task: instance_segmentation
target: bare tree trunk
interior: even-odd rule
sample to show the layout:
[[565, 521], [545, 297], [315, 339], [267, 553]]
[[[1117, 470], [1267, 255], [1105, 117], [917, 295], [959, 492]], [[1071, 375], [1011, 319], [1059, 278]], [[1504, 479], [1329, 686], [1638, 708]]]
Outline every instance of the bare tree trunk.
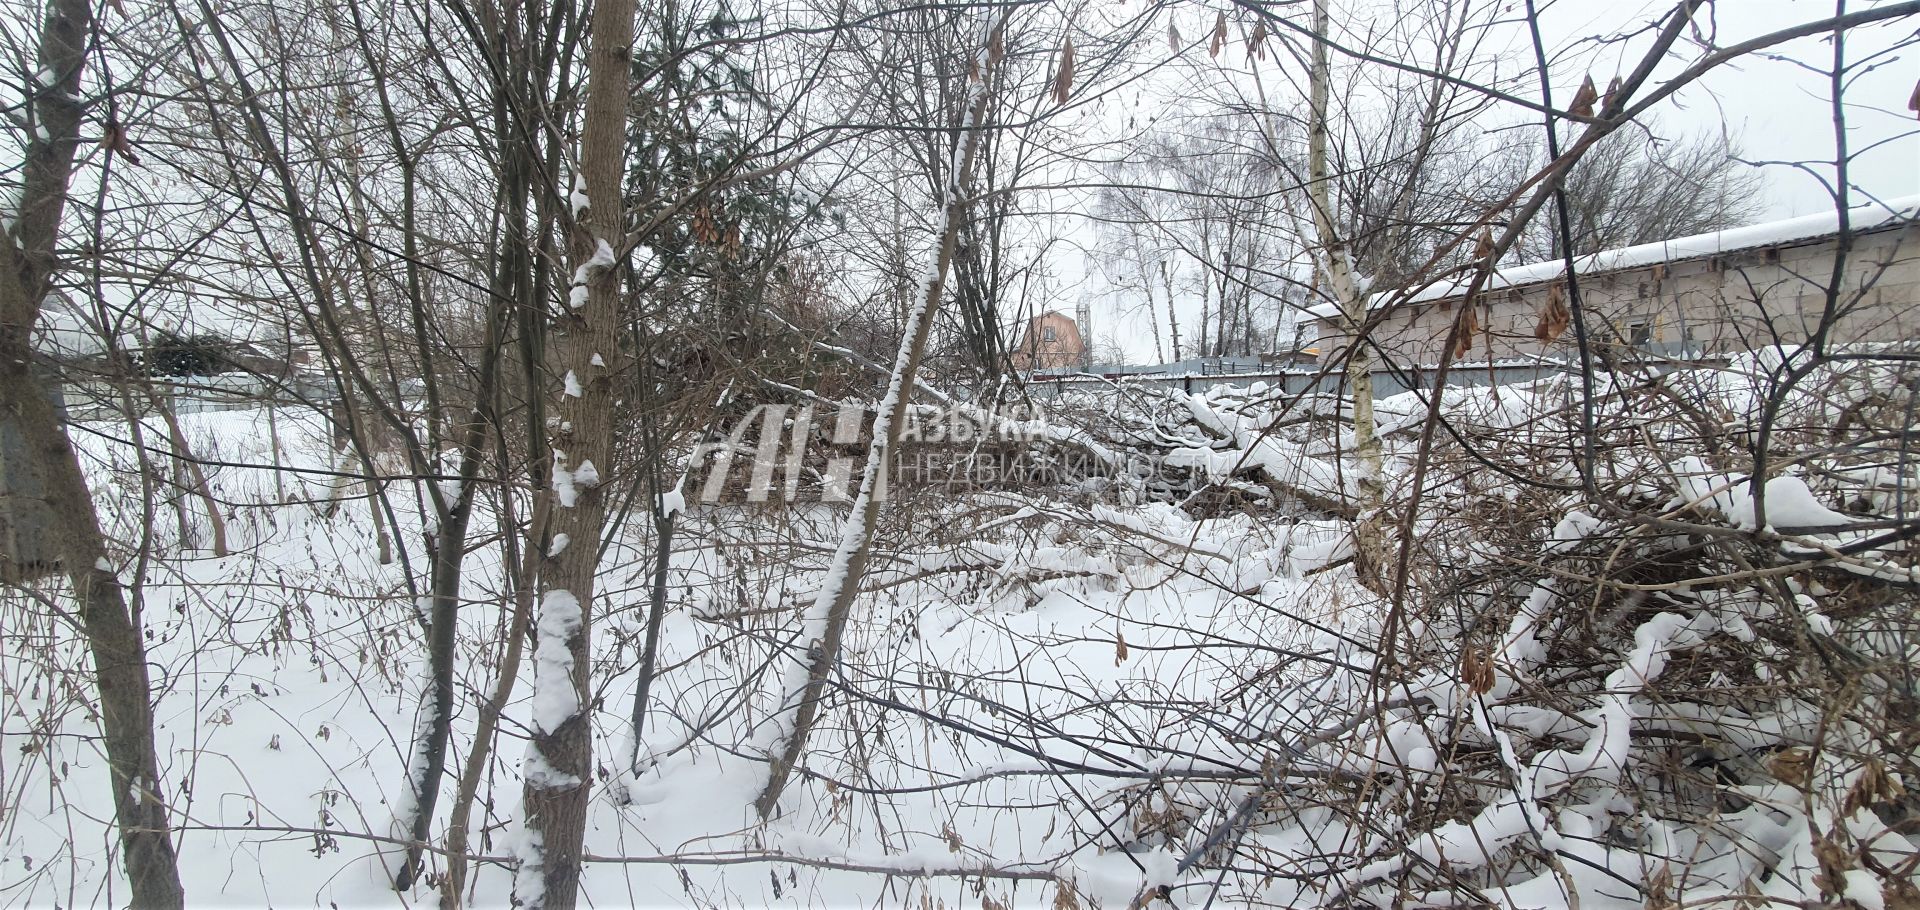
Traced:
[[295, 400], [299, 400], [303, 394], [295, 382], [296, 372], [293, 366], [295, 355], [290, 324], [284, 325], [285, 337], [282, 349], [287, 365], [281, 378], [287, 385], [275, 390], [276, 396], [266, 402], [266, 413], [270, 438], [270, 453], [275, 492], [275, 503], [285, 505], [288, 500], [283, 468], [285, 455], [277, 414], [281, 404], [280, 393], [290, 393]]
[[[154, 491], [154, 495], [164, 499], [173, 512], [179, 536], [178, 545], [182, 551], [190, 551], [198, 548], [197, 536], [186, 503], [188, 482], [182, 470], [179, 456], [170, 456], [170, 489], [164, 487]], [[130, 422], [142, 419], [137, 411], [129, 411]], [[135, 442], [142, 441], [136, 435]]]
[[631, 714], [632, 747], [626, 757], [628, 775], [637, 775], [640, 769], [640, 752], [643, 746], [646, 712], [657, 671], [657, 658], [661, 631], [668, 601], [668, 585], [676, 520], [676, 514], [666, 507], [661, 469], [661, 442], [655, 416], [649, 413], [642, 420], [643, 453], [646, 460], [649, 512], [653, 524], [655, 548], [650, 580], [649, 603], [645, 633], [638, 666], [638, 678]]
[[430, 837], [455, 709], [454, 674], [461, 582], [467, 534], [475, 502], [475, 488], [483, 455], [482, 450], [493, 425], [491, 405], [503, 347], [504, 326], [509, 315], [506, 295], [495, 295], [490, 306], [477, 397], [461, 430], [457, 491], [433, 494], [438, 522], [430, 568], [428, 640], [429, 682], [426, 729], [408, 769], [414, 796], [411, 818], [400, 819], [408, 828], [405, 834], [409, 842], [404, 861], [393, 877], [396, 890], [409, 890], [418, 871], [423, 846]]
[[1142, 283], [1142, 289], [1146, 297], [1146, 307], [1149, 316], [1151, 333], [1155, 351], [1154, 355], [1156, 362], [1165, 362], [1165, 351], [1159, 326], [1158, 312], [1156, 306], [1153, 279], [1143, 268], [1141, 273]]
[[81, 74], [94, 22], [87, 0], [51, 0], [40, 35], [38, 84], [33, 87], [31, 114], [36, 123], [27, 145], [20, 198], [13, 231], [0, 231], [0, 420], [11, 421], [21, 434], [27, 469], [40, 477], [55, 524], [51, 530], [75, 599], [80, 626], [88, 640], [100, 702], [100, 719], [123, 858], [131, 886], [131, 905], [142, 908], [178, 908], [184, 903], [154, 740], [151, 684], [140, 625], [106, 556], [105, 541], [81, 465], [40, 377], [32, 370], [31, 338], [56, 267], [55, 247], [79, 139]]
[[[24, 439], [29, 468], [42, 478], [50, 511], [58, 522], [51, 530], [71, 585], [93, 661], [100, 700], [100, 718], [123, 854], [135, 907], [181, 907], [183, 903], [153, 735], [152, 690], [138, 617], [132, 614], [122, 588], [106, 557], [105, 543], [78, 458], [39, 378], [28, 367], [30, 356], [24, 333], [9, 328], [0, 334], [0, 417], [14, 422]], [[17, 313], [21, 296], [18, 281], [5, 281], [4, 312]], [[18, 261], [14, 246], [5, 242], [8, 266]]]
[[555, 507], [550, 521], [553, 539], [570, 541], [550, 556], [542, 575], [535, 664], [533, 732], [524, 768], [524, 839], [514, 896], [531, 907], [571, 908], [576, 905], [589, 791], [593, 773], [589, 699], [590, 634], [599, 545], [608, 510], [598, 471], [613, 465], [612, 377], [621, 356], [618, 335], [623, 270], [614, 260], [625, 247], [623, 182], [626, 156], [626, 111], [630, 96], [636, 0], [603, 0], [594, 6], [589, 27], [587, 83], [579, 172], [587, 196], [584, 218], [577, 211], [571, 244], [576, 286], [584, 286], [585, 301], [558, 316], [548, 334], [548, 368], [565, 378], [554, 400], [550, 466]]
[[[405, 861], [395, 874], [395, 890], [408, 890], [419, 870], [423, 846], [431, 834], [454, 714], [454, 669], [463, 564], [483, 450], [497, 422], [497, 394], [513, 309], [527, 304], [532, 277], [526, 235], [526, 202], [532, 191], [533, 148], [516, 135], [503, 136], [499, 199], [507, 236], [494, 269], [474, 398], [459, 429], [458, 488], [449, 495], [436, 489], [431, 492], [438, 523], [430, 572], [428, 645], [430, 695], [426, 736], [417, 745], [415, 766], [410, 768], [415, 797]], [[415, 305], [415, 333], [423, 364], [427, 362], [427, 316]], [[386, 115], [396, 149], [404, 145], [390, 109]], [[417, 295], [419, 281], [409, 253], [409, 285]], [[496, 115], [512, 124], [515, 114], [496, 111]], [[355, 22], [364, 43], [366, 32], [356, 12]], [[417, 231], [408, 228], [408, 244], [414, 243]], [[505, 99], [496, 99], [497, 106], [510, 106]], [[501, 124], [502, 132], [518, 129]], [[382, 107], [388, 106], [382, 87]], [[540, 527], [531, 529], [537, 541]]]
[[[106, 557], [105, 543], [79, 461], [38, 378], [27, 367], [26, 345], [16, 343], [9, 331], [0, 346], [0, 417], [14, 421], [21, 431], [30, 465], [43, 479], [48, 504], [58, 523], [51, 529], [75, 598], [93, 662], [100, 701], [100, 718], [123, 856], [132, 889], [132, 906], [144, 908], [178, 908], [184, 900], [171, 841], [165, 791], [159, 775], [153, 730], [152, 693], [139, 617], [132, 613], [123, 590]], [[14, 312], [16, 284], [7, 281], [7, 312]]]
[[1314, 0], [1313, 17], [1315, 37], [1310, 74], [1309, 165], [1309, 190], [1313, 222], [1322, 256], [1318, 264], [1328, 287], [1335, 297], [1346, 329], [1357, 340], [1345, 366], [1353, 402], [1354, 454], [1358, 465], [1361, 519], [1356, 528], [1357, 555], [1362, 578], [1372, 578], [1382, 564], [1382, 541], [1377, 520], [1384, 496], [1382, 451], [1373, 411], [1372, 362], [1359, 328], [1366, 322], [1367, 294], [1355, 281], [1347, 243], [1338, 235], [1331, 202], [1331, 181], [1328, 165], [1328, 108], [1331, 77], [1327, 45], [1328, 15], [1327, 0]]
[[[448, 825], [446, 872], [442, 882], [441, 907], [453, 910], [461, 905], [467, 870], [466, 856], [472, 807], [493, 746], [494, 737], [515, 686], [522, 657], [522, 646], [530, 627], [553, 499], [550, 489], [536, 492], [524, 545], [519, 548], [511, 620], [494, 690], [480, 710], [477, 729], [461, 774]], [[497, 85], [494, 97], [495, 128], [500, 148], [504, 241], [493, 279], [495, 300], [512, 301], [519, 320], [518, 345], [531, 346], [528, 330], [542, 309], [545, 258], [532, 256], [525, 201], [534, 194], [532, 180], [538, 164], [532, 143], [524, 138], [529, 129], [527, 83]], [[522, 31], [497, 4], [483, 4], [478, 11], [476, 40], [491, 42], [502, 59], [511, 60], [517, 72], [547, 71], [553, 67], [551, 57], [535, 62]], [[531, 459], [537, 459], [539, 434], [545, 432], [543, 415], [536, 396], [524, 411]], [[496, 422], [509, 408], [500, 403], [505, 397], [506, 365], [495, 365], [496, 381], [490, 389]], [[541, 370], [532, 357], [517, 358], [515, 375], [523, 374], [529, 389], [537, 389]], [[500, 497], [503, 526], [510, 535], [513, 524], [511, 492], [503, 490]], [[549, 212], [542, 206], [533, 237], [551, 237]], [[536, 12], [520, 7], [520, 28], [530, 30], [538, 20]], [[503, 467], [511, 456], [503, 438], [496, 436]]]
[[334, 452], [339, 461], [329, 463], [338, 473], [330, 487], [328, 502], [321, 513], [330, 518], [338, 512], [343, 500], [356, 485], [363, 486], [375, 536], [378, 565], [390, 565], [393, 560], [392, 541], [386, 529], [381, 502], [381, 482], [372, 469], [370, 433], [362, 426], [358, 410], [352, 403], [353, 390], [343, 383], [337, 385], [338, 397], [329, 409], [328, 419], [332, 430]]
[[[467, 867], [465, 852], [469, 841], [470, 818], [479, 783], [486, 766], [499, 720], [511, 698], [522, 657], [522, 644], [530, 627], [540, 551], [535, 545], [521, 548], [518, 584], [514, 590], [512, 613], [494, 690], [481, 710], [473, 742], [465, 761], [450, 816], [446, 845], [446, 871], [441, 883], [441, 907], [445, 910], [457, 910], [461, 905]], [[528, 536], [528, 541], [538, 541], [547, 522], [551, 500], [550, 493], [543, 491], [536, 495]]]
[[[210, 523], [213, 556], [226, 557], [228, 553], [226, 526], [217, 501], [213, 498], [204, 472], [194, 457], [171, 403], [149, 389], [151, 399], [167, 428], [176, 472], [176, 483], [199, 499]], [[183, 525], [183, 547], [187, 528]]]
[[1213, 285], [1208, 274], [1211, 267], [1210, 260], [1210, 242], [1206, 234], [1201, 233], [1201, 251], [1198, 261], [1200, 265], [1199, 283], [1201, 294], [1199, 324], [1198, 328], [1196, 356], [1204, 358], [1211, 355], [1208, 336], [1209, 316], [1209, 307]]
[[1231, 336], [1233, 317], [1233, 301], [1229, 276], [1231, 268], [1231, 250], [1233, 238], [1233, 228], [1229, 222], [1225, 241], [1227, 252], [1222, 254], [1221, 264], [1215, 265], [1210, 259], [1208, 264], [1216, 289], [1213, 349], [1215, 356], [1225, 357], [1230, 354], [1228, 340]]
[[1182, 353], [1176, 307], [1176, 298], [1173, 279], [1166, 261], [1161, 260], [1159, 267], [1167, 299], [1168, 321], [1173, 361], [1178, 363], [1182, 358]]
[[1003, 10], [996, 19], [984, 48], [978, 52], [969, 80], [972, 97], [952, 153], [944, 196], [944, 223], [939, 246], [919, 302], [905, 328], [886, 395], [880, 404], [861, 484], [825, 582], [809, 612], [802, 635], [809, 636], [810, 661], [790, 731], [771, 759], [768, 782], [754, 805], [761, 819], [770, 819], [816, 721], [829, 674], [835, 667], [854, 599], [870, 555], [871, 540], [878, 521], [881, 499], [875, 494], [884, 482], [887, 460], [899, 441], [910, 399], [909, 394], [948, 275], [969, 202], [964, 194], [987, 101], [986, 85], [997, 56], [987, 49], [1000, 47], [1007, 17]]

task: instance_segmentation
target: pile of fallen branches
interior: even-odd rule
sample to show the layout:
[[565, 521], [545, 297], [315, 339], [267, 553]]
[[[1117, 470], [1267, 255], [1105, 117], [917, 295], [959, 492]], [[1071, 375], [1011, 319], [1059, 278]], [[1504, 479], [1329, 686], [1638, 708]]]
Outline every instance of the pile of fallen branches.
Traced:
[[[1864, 908], [1919, 898], [1914, 748], [1920, 741], [1915, 685], [1917, 551], [1913, 417], [1920, 373], [1908, 359], [1846, 358], [1790, 377], [1764, 353], [1715, 369], [1595, 376], [1589, 400], [1578, 376], [1507, 388], [1451, 391], [1401, 568], [1413, 581], [1403, 602], [1385, 602], [1380, 660], [1342, 696], [1363, 720], [1349, 740], [1306, 750], [1324, 764], [1368, 775], [1368, 786], [1323, 794], [1356, 858], [1278, 860], [1243, 847], [1241, 859], [1286, 874], [1331, 876], [1321, 900], [1359, 905], [1498, 901], [1537, 905], [1602, 895], [1660, 908], [1723, 901], [1851, 902]], [[1381, 410], [1404, 479], [1424, 405], [1394, 400]], [[1413, 501], [1403, 482], [1396, 507]]]

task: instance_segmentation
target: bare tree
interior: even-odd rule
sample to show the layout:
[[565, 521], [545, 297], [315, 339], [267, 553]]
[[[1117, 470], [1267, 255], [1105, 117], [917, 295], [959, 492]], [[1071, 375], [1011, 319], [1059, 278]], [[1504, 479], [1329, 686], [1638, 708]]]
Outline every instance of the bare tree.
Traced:
[[[1254, 355], [1263, 345], [1260, 339], [1289, 315], [1284, 302], [1297, 283], [1287, 266], [1301, 251], [1285, 198], [1286, 191], [1299, 185], [1267, 154], [1258, 135], [1235, 128], [1230, 119], [1205, 111], [1175, 120], [1193, 123], [1179, 138], [1154, 133], [1143, 137], [1131, 154], [1110, 168], [1114, 184], [1100, 193], [1097, 218], [1123, 237], [1138, 237], [1132, 242], [1142, 257], [1137, 266], [1150, 272], [1168, 296], [1170, 327], [1176, 323], [1175, 302], [1197, 294], [1202, 317], [1183, 353], [1202, 357]], [[1150, 261], [1157, 257], [1168, 267], [1162, 273]], [[1192, 261], [1192, 269], [1179, 269], [1181, 260]]]
[[773, 818], [788, 779], [804, 754], [829, 678], [836, 669], [851, 610], [869, 559], [882, 503], [878, 493], [904, 429], [916, 374], [936, 315], [969, 206], [968, 187], [979, 135], [989, 100], [991, 74], [1004, 53], [1007, 11], [996, 13], [966, 75], [967, 102], [949, 153], [942, 203], [943, 226], [920, 303], [910, 315], [875, 422], [862, 477], [829, 571], [812, 605], [803, 630], [808, 658], [784, 695], [794, 701], [792, 720], [781, 724], [782, 733], [772, 749], [769, 778], [754, 806], [761, 819]]
[[[74, 599], [74, 618], [87, 640], [101, 704], [100, 720], [110, 769], [113, 805], [134, 905], [145, 908], [181, 907], [184, 899], [173, 848], [168, 800], [154, 746], [153, 695], [141, 618], [128, 601], [107, 550], [92, 495], [52, 396], [35, 367], [32, 334], [60, 266], [56, 250], [87, 109], [82, 76], [96, 25], [88, 0], [55, 0], [48, 5], [41, 28], [34, 84], [24, 116], [32, 126], [25, 144], [25, 166], [18, 185], [17, 208], [0, 213], [8, 224], [0, 233], [0, 416], [20, 435], [24, 469], [43, 484], [56, 547]], [[122, 127], [109, 118], [101, 127], [111, 134]]]
[[625, 201], [628, 85], [632, 70], [636, 5], [633, 0], [612, 0], [594, 6], [587, 32], [589, 42], [575, 217], [569, 245], [576, 291], [550, 327], [545, 354], [549, 370], [563, 378], [548, 393], [555, 424], [549, 449], [552, 496], [551, 539], [579, 542], [549, 553], [540, 581], [542, 593], [536, 623], [533, 735], [523, 767], [525, 812], [521, 867], [516, 873], [515, 898], [532, 907], [572, 908], [577, 903], [589, 785], [593, 778], [589, 677], [595, 585], [608, 501], [599, 470], [614, 464], [613, 375], [623, 357], [619, 344], [625, 256], [630, 252]]
[[[1309, 199], [1316, 246], [1315, 266], [1321, 280], [1331, 293], [1342, 321], [1356, 328], [1365, 322], [1370, 301], [1369, 288], [1355, 273], [1349, 243], [1337, 226], [1328, 161], [1331, 80], [1327, 0], [1315, 0], [1313, 11], [1314, 40], [1311, 49], [1309, 121], [1307, 125]], [[1379, 510], [1384, 496], [1382, 455], [1373, 408], [1373, 359], [1362, 345], [1347, 353], [1346, 370], [1352, 400], [1354, 449], [1359, 466], [1358, 486], [1362, 509], [1369, 513]], [[1356, 529], [1358, 551], [1366, 563], [1362, 574], [1372, 575], [1383, 562], [1382, 545], [1377, 524]]]
[[[1564, 191], [1573, 254], [1577, 255], [1688, 236], [1744, 225], [1757, 220], [1765, 204], [1759, 169], [1742, 162], [1739, 144], [1726, 133], [1700, 133], [1665, 139], [1660, 121], [1650, 118], [1630, 129], [1617, 131], [1594, 146], [1568, 174]], [[1522, 261], [1548, 261], [1562, 256], [1560, 232], [1541, 223], [1515, 246]]]

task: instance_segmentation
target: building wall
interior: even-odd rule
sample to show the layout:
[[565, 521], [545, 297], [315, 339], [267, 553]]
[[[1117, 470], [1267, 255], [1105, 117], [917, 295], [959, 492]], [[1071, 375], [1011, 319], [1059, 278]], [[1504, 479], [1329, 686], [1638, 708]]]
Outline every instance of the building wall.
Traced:
[[[1755, 248], [1706, 257], [1582, 276], [1578, 280], [1592, 340], [1626, 345], [1644, 339], [1644, 348], [1664, 352], [1726, 353], [1774, 344], [1803, 342], [1820, 320], [1832, 275], [1837, 239], [1828, 237], [1792, 245]], [[1908, 225], [1855, 237], [1840, 284], [1840, 317], [1830, 337], [1839, 343], [1920, 340], [1920, 226]], [[1479, 313], [1482, 332], [1464, 359], [1478, 361], [1570, 352], [1574, 343], [1571, 329], [1549, 346], [1537, 340], [1534, 333], [1556, 281], [1501, 289], [1482, 296]], [[1412, 365], [1438, 362], [1442, 344], [1458, 312], [1458, 298], [1399, 306], [1375, 329], [1372, 338], [1393, 358]], [[1317, 319], [1322, 356], [1340, 356], [1352, 338], [1331, 319]]]
[[[1021, 371], [1074, 368], [1087, 364], [1087, 351], [1079, 328], [1073, 319], [1057, 312], [1048, 312], [1030, 319], [1020, 342], [1013, 350], [1011, 357], [1014, 368]], [[1051, 341], [1047, 336], [1051, 329]]]

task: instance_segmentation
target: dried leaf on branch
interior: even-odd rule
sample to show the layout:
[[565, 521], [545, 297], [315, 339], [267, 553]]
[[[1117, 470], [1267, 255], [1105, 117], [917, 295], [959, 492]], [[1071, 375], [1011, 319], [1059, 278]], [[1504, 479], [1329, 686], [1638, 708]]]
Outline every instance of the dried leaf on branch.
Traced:
[[138, 166], [140, 162], [131, 145], [126, 128], [116, 119], [109, 119], [100, 141], [100, 146], [134, 165]]
[[1483, 694], [1491, 690], [1495, 682], [1492, 659], [1488, 656], [1472, 649], [1462, 652], [1460, 671], [1460, 681], [1475, 694]]
[[1053, 97], [1056, 103], [1065, 104], [1069, 98], [1074, 78], [1074, 49], [1072, 41], [1069, 36], [1063, 42], [1053, 83]]
[[1478, 260], [1484, 260], [1491, 256], [1495, 249], [1495, 242], [1490, 228], [1483, 226], [1473, 252], [1473, 259]]
[[1590, 75], [1588, 75], [1576, 93], [1569, 107], [1569, 113], [1575, 117], [1590, 118], [1594, 115], [1594, 104], [1599, 98], [1599, 93]]
[[1535, 338], [1543, 342], [1550, 343], [1558, 339], [1571, 324], [1570, 314], [1562, 299], [1563, 295], [1562, 286], [1557, 283], [1549, 287], [1547, 303], [1542, 310], [1540, 320], [1535, 329]]
[[1471, 350], [1474, 337], [1480, 330], [1476, 307], [1471, 301], [1463, 304], [1459, 320], [1459, 330], [1454, 352], [1456, 358], [1466, 356]]

